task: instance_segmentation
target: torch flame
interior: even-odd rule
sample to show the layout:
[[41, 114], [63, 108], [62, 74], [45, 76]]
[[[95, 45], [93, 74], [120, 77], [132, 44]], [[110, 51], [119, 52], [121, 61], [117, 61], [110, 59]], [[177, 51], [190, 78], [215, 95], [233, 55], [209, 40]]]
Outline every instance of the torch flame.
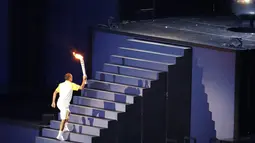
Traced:
[[83, 56], [74, 52], [73, 53], [73, 54], [76, 59], [81, 59], [79, 60], [83, 59]]

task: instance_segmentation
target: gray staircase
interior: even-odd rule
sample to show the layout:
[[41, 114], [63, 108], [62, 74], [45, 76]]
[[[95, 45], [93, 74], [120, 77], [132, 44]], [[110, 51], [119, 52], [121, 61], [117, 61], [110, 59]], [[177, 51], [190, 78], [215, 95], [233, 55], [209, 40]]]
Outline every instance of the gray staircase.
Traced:
[[[76, 123], [80, 125], [84, 125], [97, 127], [102, 128], [108, 128], [108, 122], [111, 120], [107, 119], [101, 119], [103, 118], [89, 116], [81, 115], [74, 114], [72, 113], [69, 118], [69, 122], [74, 123]], [[60, 121], [60, 118], [59, 119]]]
[[[73, 142], [86, 143], [92, 143], [94, 137], [100, 138], [102, 132], [109, 129], [109, 123], [113, 126], [119, 122], [119, 118], [125, 119], [128, 115], [126, 110], [134, 110], [134, 106], [129, 105], [135, 105], [135, 98], [138, 97], [142, 98], [144, 91], [149, 88], [153, 88], [151, 82], [159, 79], [159, 74], [163, 72], [168, 72], [169, 66], [175, 66], [177, 58], [184, 56], [184, 50], [189, 48], [165, 44], [132, 39], [127, 39], [127, 42], [131, 47], [118, 47], [118, 54], [112, 55], [109, 58], [109, 62], [104, 64], [102, 71], [97, 71], [95, 78], [88, 81], [87, 89], [82, 90], [81, 96], [74, 96], [72, 104], [70, 106], [71, 115], [70, 116], [68, 125], [72, 132], [63, 133], [67, 143]], [[58, 142], [55, 138], [57, 137], [60, 121], [54, 120], [51, 123], [49, 128], [42, 128], [42, 136], [36, 138], [36, 143], [54, 143]], [[135, 122], [134, 120], [129, 122]]]
[[134, 101], [134, 96], [121, 93], [112, 92], [110, 91], [106, 91], [94, 89], [85, 88], [83, 91], [82, 96], [88, 97], [101, 99], [109, 101], [119, 102], [121, 103], [132, 104]]
[[98, 72], [97, 71], [95, 79], [110, 82], [123, 84], [139, 87], [145, 88], [149, 88], [150, 86], [151, 80], [142, 78], [135, 77], [122, 75], [120, 74], [105, 72]]
[[111, 63], [112, 63], [120, 65], [125, 65], [133, 67], [146, 68], [154, 70], [167, 71], [168, 71], [168, 66], [170, 65], [174, 65], [174, 63], [169, 63], [153, 61], [143, 59], [139, 58], [134, 58], [125, 56], [113, 55], [110, 58]]
[[160, 71], [153, 70], [141, 68], [134, 67], [123, 65], [113, 64], [109, 63], [105, 63], [104, 66], [104, 71], [112, 73], [116, 73], [125, 75], [137, 77], [149, 79], [153, 80], [157, 80], [158, 78], [158, 74]]
[[73, 98], [73, 102], [74, 104], [88, 106], [98, 108], [109, 110], [123, 112], [125, 112], [126, 108], [126, 104], [122, 103], [118, 103], [109, 101], [107, 101], [100, 99], [91, 98], [87, 97], [75, 96]]
[[[69, 123], [68, 126], [69, 129], [73, 131], [73, 133], [84, 134], [95, 136], [100, 136], [100, 129], [102, 128], [96, 127], [85, 125], [83, 125], [75, 123]], [[51, 121], [50, 126], [50, 128], [54, 129], [59, 130], [60, 122], [61, 121], [53, 121], [55, 120]]]

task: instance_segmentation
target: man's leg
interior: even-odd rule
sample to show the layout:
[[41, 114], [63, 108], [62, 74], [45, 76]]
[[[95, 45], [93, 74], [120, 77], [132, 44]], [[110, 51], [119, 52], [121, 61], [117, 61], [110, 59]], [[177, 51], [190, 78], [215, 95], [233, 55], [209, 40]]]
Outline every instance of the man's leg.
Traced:
[[66, 118], [66, 122], [68, 122], [70, 115], [70, 111], [67, 111]]
[[71, 112], [67, 111], [64, 124], [64, 131], [70, 131], [68, 127], [68, 121], [69, 119], [70, 113]]
[[65, 126], [66, 120], [67, 119], [63, 119], [62, 121], [61, 119], [60, 127], [60, 131], [63, 131]]
[[62, 111], [64, 110], [60, 111], [61, 121], [59, 129], [59, 133], [57, 137], [57, 139], [62, 140], [63, 142], [64, 138], [63, 136], [63, 132], [65, 125], [65, 124], [67, 120], [66, 119], [67, 111], [66, 110]]

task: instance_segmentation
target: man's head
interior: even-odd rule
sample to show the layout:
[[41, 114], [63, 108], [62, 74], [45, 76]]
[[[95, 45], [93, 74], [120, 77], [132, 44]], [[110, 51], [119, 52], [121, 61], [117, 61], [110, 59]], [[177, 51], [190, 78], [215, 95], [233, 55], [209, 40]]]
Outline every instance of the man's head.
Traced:
[[64, 79], [72, 82], [73, 78], [71, 73], [66, 73], [64, 78], [66, 78]]

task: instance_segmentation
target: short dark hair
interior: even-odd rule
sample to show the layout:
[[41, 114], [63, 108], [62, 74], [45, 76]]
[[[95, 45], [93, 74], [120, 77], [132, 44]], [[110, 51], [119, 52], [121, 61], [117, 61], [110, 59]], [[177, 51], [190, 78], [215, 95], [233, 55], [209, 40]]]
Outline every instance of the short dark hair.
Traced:
[[64, 77], [66, 79], [64, 80], [69, 80], [71, 78], [72, 74], [70, 73], [66, 73]]

